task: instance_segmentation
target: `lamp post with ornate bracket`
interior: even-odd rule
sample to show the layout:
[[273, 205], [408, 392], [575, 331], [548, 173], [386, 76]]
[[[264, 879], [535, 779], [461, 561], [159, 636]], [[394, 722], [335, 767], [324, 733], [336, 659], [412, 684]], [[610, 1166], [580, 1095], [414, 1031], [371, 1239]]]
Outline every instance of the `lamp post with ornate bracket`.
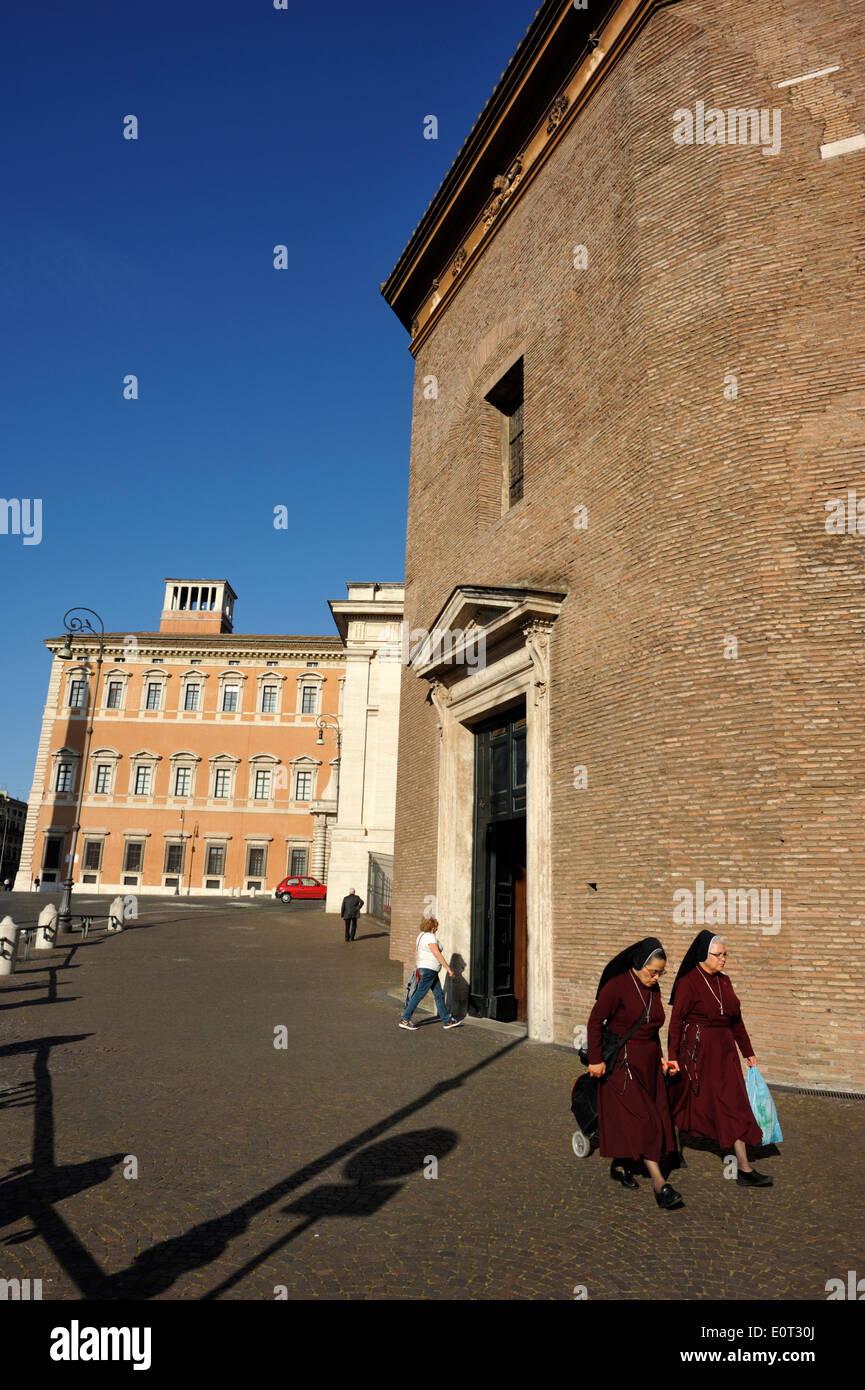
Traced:
[[[80, 768], [76, 801], [75, 819], [72, 829], [72, 840], [68, 858], [68, 876], [64, 881], [64, 891], [56, 926], [56, 939], [71, 936], [71, 900], [74, 883], [74, 869], [89, 754], [93, 731], [104, 648], [104, 626], [100, 616], [89, 608], [80, 607], [68, 610], [63, 619], [64, 627], [67, 634], [65, 642], [57, 654], [59, 660], [68, 661], [74, 656], [71, 641], [73, 636], [89, 633], [99, 638], [94, 689], [90, 700], [89, 674], [87, 691], [89, 707], [88, 723]], [[99, 624], [98, 631], [88, 617], [79, 616], [88, 614]]]
[[[341, 758], [341, 727], [339, 719], [335, 716], [322, 715], [315, 721], [319, 732], [316, 741], [317, 746], [322, 746], [324, 742], [323, 735], [324, 728], [333, 727], [336, 735], [337, 751], [336, 786], [336, 798], [338, 806], [339, 796], [340, 762]], [[330, 724], [329, 720], [333, 720], [333, 725]]]

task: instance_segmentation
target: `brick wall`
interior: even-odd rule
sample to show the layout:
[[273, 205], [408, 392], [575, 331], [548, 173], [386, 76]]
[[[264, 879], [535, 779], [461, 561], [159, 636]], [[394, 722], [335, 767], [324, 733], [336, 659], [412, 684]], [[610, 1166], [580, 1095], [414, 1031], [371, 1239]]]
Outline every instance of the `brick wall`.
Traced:
[[[456, 583], [563, 587], [569, 594], [553, 632], [551, 687], [555, 1026], [561, 1043], [586, 1019], [602, 964], [625, 943], [651, 933], [662, 936], [673, 973], [697, 927], [673, 924], [673, 893], [680, 887], [755, 887], [782, 892], [781, 932], [740, 924], [728, 928], [729, 966], [763, 1071], [776, 1080], [865, 1088], [861, 1022], [865, 896], [864, 536], [826, 534], [824, 502], [854, 487], [865, 500], [865, 389], [862, 377], [863, 151], [824, 161], [819, 144], [865, 127], [862, 26], [844, 0], [745, 8], [728, 0], [685, 0], [656, 13], [617, 63], [502, 226], [419, 352], [416, 371], [407, 546], [406, 620], [428, 628]], [[424, 681], [403, 670], [391, 953], [408, 964], [426, 894], [435, 893], [439, 732]], [[700, 101], [719, 107], [773, 107], [782, 112], [782, 149], [673, 144], [673, 111]], [[525, 360], [525, 496], [502, 517], [499, 443], [485, 393], [521, 352]], [[809, 91], [776, 84], [834, 63], [841, 70]], [[588, 768], [588, 789], [572, 788], [574, 765]], [[738, 376], [738, 399], [724, 399], [725, 373]], [[574, 530], [573, 508], [588, 507], [588, 530]], [[577, 244], [588, 248], [588, 269], [572, 266]], [[438, 399], [423, 398], [429, 375], [437, 377]], [[725, 640], [737, 639], [738, 659], [725, 659]]]

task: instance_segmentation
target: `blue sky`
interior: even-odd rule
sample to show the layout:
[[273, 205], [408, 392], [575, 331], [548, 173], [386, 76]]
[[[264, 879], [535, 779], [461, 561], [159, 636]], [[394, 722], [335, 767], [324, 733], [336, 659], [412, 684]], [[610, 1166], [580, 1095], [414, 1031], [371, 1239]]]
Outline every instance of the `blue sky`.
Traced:
[[[0, 532], [5, 594], [2, 616], [5, 678], [0, 683], [0, 788], [27, 799], [50, 661], [40, 639], [60, 631], [63, 611], [77, 603], [97, 609], [109, 631], [157, 628], [164, 576], [227, 577], [237, 592], [236, 631], [332, 633], [327, 599], [345, 596], [345, 580], [403, 578], [412, 373], [407, 334], [378, 292], [534, 15], [531, 4], [497, 0], [410, 5], [389, 0], [273, 9], [273, 0], [150, 0], [145, 4], [4, 0], [0, 22], [0, 115], [5, 150], [0, 248], [0, 496], [42, 500], [41, 543]], [[123, 400], [123, 379], [131, 372], [139, 378], [139, 399]], [[273, 269], [273, 246], [288, 246], [289, 270]], [[138, 141], [123, 139], [123, 116], [138, 116]], [[289, 531], [273, 529], [274, 507], [289, 507]], [[438, 141], [422, 138], [427, 114], [439, 118]]]

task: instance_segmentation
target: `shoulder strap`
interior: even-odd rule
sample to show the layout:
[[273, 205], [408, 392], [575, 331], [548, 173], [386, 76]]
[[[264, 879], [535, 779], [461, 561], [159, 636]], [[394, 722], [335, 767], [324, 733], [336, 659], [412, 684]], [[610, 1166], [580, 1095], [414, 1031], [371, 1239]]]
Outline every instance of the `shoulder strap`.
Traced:
[[645, 1010], [637, 1022], [632, 1027], [625, 1036], [623, 1040], [623, 1046], [648, 1019], [651, 1011], [652, 995], [650, 990]]
[[643, 1013], [637, 1021], [620, 1040], [616, 1053], [616, 1058], [626, 1044], [636, 1032], [648, 1019], [651, 1009], [652, 995], [650, 990], [648, 1001]]

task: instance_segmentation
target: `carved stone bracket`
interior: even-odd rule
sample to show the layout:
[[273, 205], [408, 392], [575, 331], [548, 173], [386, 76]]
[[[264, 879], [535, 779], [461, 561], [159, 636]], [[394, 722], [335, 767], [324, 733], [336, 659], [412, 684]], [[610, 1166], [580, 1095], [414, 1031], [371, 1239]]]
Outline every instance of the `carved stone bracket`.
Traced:
[[523, 175], [523, 156], [519, 155], [513, 162], [506, 174], [498, 176], [494, 180], [493, 185], [496, 195], [488, 206], [483, 217], [484, 228], [488, 229], [496, 219], [504, 206], [514, 193]]
[[442, 682], [434, 679], [429, 682], [429, 691], [431, 700], [436, 712], [440, 737], [442, 736], [444, 720], [444, 712], [449, 703], [450, 697], [449, 692]]
[[467, 259], [467, 252], [465, 246], [462, 246], [455, 256], [452, 268], [452, 276], [456, 277], [460, 272], [465, 264]]
[[554, 102], [550, 110], [546, 129], [548, 134], [552, 134], [561, 122], [570, 104], [570, 100], [566, 93], [561, 93]]
[[534, 619], [524, 625], [522, 629], [524, 634], [526, 647], [532, 659], [534, 670], [535, 704], [540, 704], [547, 693], [549, 681], [549, 640], [552, 624], [541, 619]]

